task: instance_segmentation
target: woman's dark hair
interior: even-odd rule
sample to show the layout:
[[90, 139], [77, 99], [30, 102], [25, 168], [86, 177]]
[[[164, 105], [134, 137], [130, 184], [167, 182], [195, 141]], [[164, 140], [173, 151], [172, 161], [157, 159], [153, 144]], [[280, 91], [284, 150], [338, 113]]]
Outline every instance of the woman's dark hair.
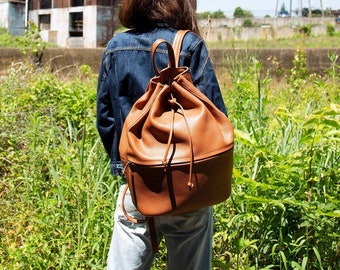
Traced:
[[196, 13], [196, 0], [122, 0], [119, 16], [120, 21], [122, 25], [128, 28], [141, 29], [151, 28], [160, 23], [163, 23], [176, 29], [181, 29], [190, 30], [198, 34], [199, 34], [199, 30], [197, 26]]

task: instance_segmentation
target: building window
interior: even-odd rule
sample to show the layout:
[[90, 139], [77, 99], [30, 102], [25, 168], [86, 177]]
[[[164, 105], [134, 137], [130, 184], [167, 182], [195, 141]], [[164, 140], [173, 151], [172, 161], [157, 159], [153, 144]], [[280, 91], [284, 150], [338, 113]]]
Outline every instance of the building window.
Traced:
[[70, 22], [69, 33], [70, 37], [82, 37], [83, 35], [83, 12], [73, 12], [75, 13], [70, 13]]
[[43, 15], [39, 15], [39, 29], [42, 30], [49, 30], [50, 28], [50, 14], [45, 14]]
[[71, 0], [71, 5], [72, 7], [79, 6], [84, 6], [84, 0]]
[[41, 0], [40, 3], [40, 9], [50, 9], [52, 6], [52, 0]]

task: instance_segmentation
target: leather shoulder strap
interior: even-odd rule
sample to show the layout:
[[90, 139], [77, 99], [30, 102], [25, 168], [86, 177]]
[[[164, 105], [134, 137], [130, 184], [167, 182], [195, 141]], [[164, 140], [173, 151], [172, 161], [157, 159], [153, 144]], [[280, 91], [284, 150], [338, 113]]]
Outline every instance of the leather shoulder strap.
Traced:
[[156, 65], [155, 58], [156, 51], [160, 44], [165, 43], [167, 47], [168, 51], [169, 68], [170, 67], [176, 67], [178, 66], [176, 62], [173, 48], [170, 43], [163, 39], [157, 39], [153, 44], [151, 49], [151, 53], [152, 61], [155, 73], [157, 76], [161, 73], [160, 72]]
[[190, 31], [188, 30], [178, 30], [178, 31], [175, 36], [172, 46], [174, 50], [175, 58], [175, 62], [177, 68], [179, 65], [180, 55], [182, 44], [182, 40], [183, 42], [184, 36]]

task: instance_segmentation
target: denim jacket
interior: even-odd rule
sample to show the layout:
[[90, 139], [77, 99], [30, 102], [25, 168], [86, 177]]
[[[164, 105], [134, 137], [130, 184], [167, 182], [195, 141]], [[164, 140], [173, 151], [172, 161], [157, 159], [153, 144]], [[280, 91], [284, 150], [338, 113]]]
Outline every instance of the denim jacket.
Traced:
[[[154, 41], [160, 38], [164, 39], [172, 43], [177, 30], [167, 27], [157, 27], [146, 32], [141, 33], [131, 30], [117, 35], [112, 38], [108, 44], [103, 55], [98, 81], [97, 96], [97, 128], [106, 151], [109, 154], [111, 163], [111, 171], [113, 175], [121, 175], [122, 171], [122, 166], [119, 154], [119, 141], [124, 121], [135, 101], [143, 95], [149, 81], [155, 74], [152, 63], [151, 54], [151, 48]], [[180, 66], [188, 66], [194, 83], [222, 112], [226, 113], [226, 108], [223, 101], [218, 83], [208, 52], [206, 45], [200, 37], [190, 31], [185, 37], [183, 41], [180, 57]], [[162, 47], [162, 44], [156, 54], [156, 64], [159, 70], [167, 67], [168, 61], [166, 46]]]

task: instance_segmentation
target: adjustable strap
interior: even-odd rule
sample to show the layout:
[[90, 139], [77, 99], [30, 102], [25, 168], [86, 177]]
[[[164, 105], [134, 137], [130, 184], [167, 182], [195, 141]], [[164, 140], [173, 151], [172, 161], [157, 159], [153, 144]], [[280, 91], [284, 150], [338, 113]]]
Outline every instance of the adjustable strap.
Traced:
[[125, 202], [125, 196], [127, 191], [129, 187], [128, 188], [128, 184], [126, 184], [126, 185], [123, 192], [122, 197], [121, 207], [123, 212], [127, 219], [133, 223], [137, 224], [138, 223], [143, 223], [147, 221], [147, 218], [142, 219], [138, 219], [133, 217], [128, 214], [126, 210], [124, 204], [125, 204], [124, 200]]
[[150, 232], [150, 236], [152, 245], [153, 253], [156, 254], [157, 254], [159, 250], [158, 247], [158, 240], [156, 231], [155, 226], [155, 222], [153, 217], [149, 217], [148, 219], [148, 223]]
[[122, 202], [121, 207], [124, 214], [128, 220], [135, 224], [148, 222], [149, 229], [152, 246], [152, 251], [153, 249], [154, 254], [158, 253], [159, 249], [158, 248], [158, 240], [156, 231], [155, 227], [154, 218], [152, 217], [148, 217], [144, 219], [138, 219], [134, 218], [128, 214], [126, 210], [124, 205], [125, 197], [126, 193], [128, 189], [128, 185], [126, 185], [123, 192], [122, 197]]

